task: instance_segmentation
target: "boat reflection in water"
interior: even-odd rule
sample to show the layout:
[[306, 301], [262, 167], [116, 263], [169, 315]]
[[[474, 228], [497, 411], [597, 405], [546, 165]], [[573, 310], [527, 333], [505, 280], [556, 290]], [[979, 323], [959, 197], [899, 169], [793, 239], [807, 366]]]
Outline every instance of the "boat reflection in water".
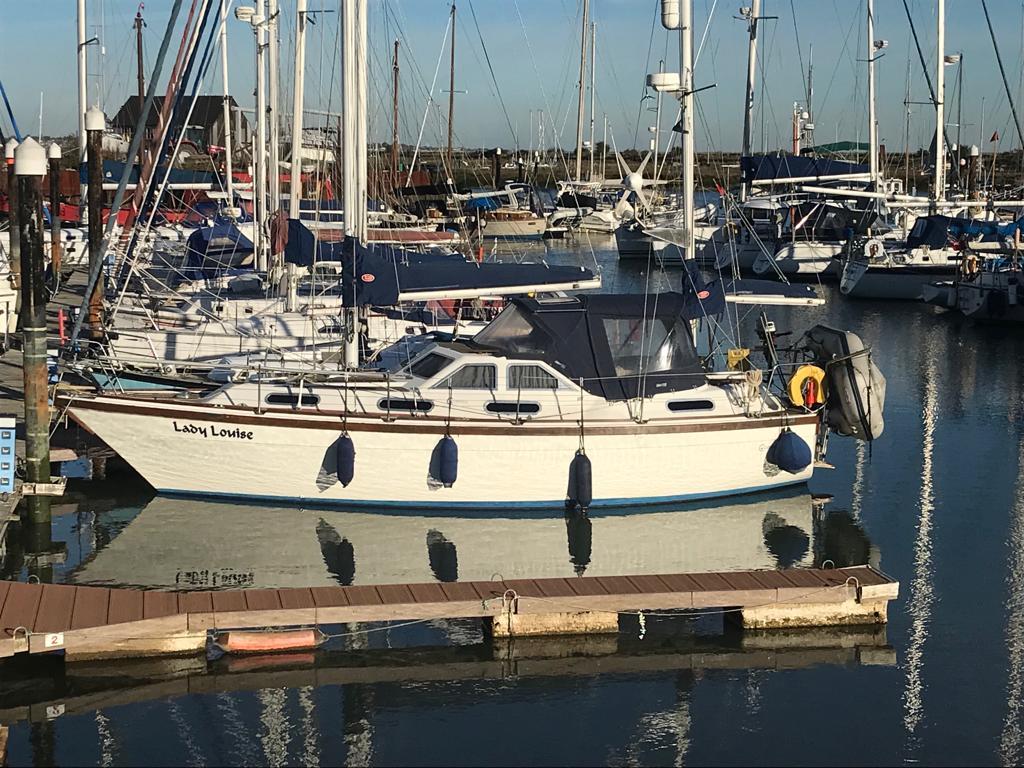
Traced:
[[[623, 616], [618, 635], [506, 639], [489, 637], [479, 621], [465, 619], [390, 628], [346, 624], [320, 650], [267, 656], [82, 662], [52, 672], [33, 666], [17, 669], [0, 664], [0, 722], [11, 723], [12, 763], [54, 764], [37, 747], [36, 733], [50, 728], [56, 752], [73, 743], [77, 763], [146, 762], [156, 742], [170, 763], [315, 764], [324, 759], [360, 765], [409, 761], [401, 746], [412, 738], [436, 764], [485, 761], [494, 741], [463, 737], [478, 724], [479, 707], [492, 708], [526, 734], [542, 733], [564, 714], [573, 722], [603, 722], [600, 739], [574, 726], [563, 733], [567, 761], [678, 764], [691, 749], [691, 706], [697, 698], [713, 708], [721, 685], [753, 685], [767, 674], [820, 666], [895, 665], [896, 658], [883, 626], [762, 632], [734, 630], [720, 614]], [[342, 513], [153, 498], [126, 525], [124, 508], [100, 512], [92, 524], [94, 542], [106, 543], [65, 574], [74, 582], [205, 589], [474, 579], [621, 574], [812, 566], [831, 559], [836, 566], [877, 561], [877, 553], [849, 512], [828, 511], [804, 493], [736, 498], [727, 503], [592, 517], [491, 519], [354, 512]], [[515, 739], [501, 755], [511, 763], [543, 762], [546, 738]], [[614, 695], [614, 716], [599, 702]], [[63, 713], [52, 725], [47, 712]]]
[[145, 588], [216, 589], [439, 582], [524, 578], [625, 575], [809, 567], [830, 560], [837, 566], [878, 562], [863, 532], [847, 512], [825, 512], [806, 493], [756, 494], [720, 502], [585, 516], [467, 517], [417, 513], [345, 512], [264, 506], [248, 506], [156, 496], [119, 533], [68, 573], [66, 580], [78, 584], [135, 586]]

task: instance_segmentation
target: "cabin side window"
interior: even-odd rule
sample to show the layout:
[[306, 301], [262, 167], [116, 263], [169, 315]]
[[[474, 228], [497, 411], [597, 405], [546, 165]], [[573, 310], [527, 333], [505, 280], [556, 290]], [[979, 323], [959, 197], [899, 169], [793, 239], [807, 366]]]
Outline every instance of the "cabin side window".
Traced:
[[428, 379], [435, 375], [451, 362], [450, 358], [435, 352], [427, 355], [409, 366], [408, 371], [411, 374], [418, 377]]
[[467, 364], [458, 370], [446, 379], [435, 386], [435, 388], [474, 389], [482, 389], [493, 390], [496, 385], [496, 366], [492, 364]]
[[378, 408], [383, 411], [402, 411], [426, 413], [433, 408], [433, 403], [427, 400], [400, 398], [392, 398], [390, 399], [381, 399], [378, 403]]
[[705, 411], [714, 410], [715, 404], [709, 400], [674, 400], [667, 403], [668, 410], [673, 412], [692, 411]]
[[510, 365], [507, 370], [507, 386], [509, 390], [551, 390], [559, 388], [559, 380], [539, 365]]
[[266, 395], [264, 400], [267, 405], [280, 405], [292, 407], [316, 407], [320, 401], [320, 396], [308, 391], [301, 393], [301, 403], [300, 401], [300, 392], [273, 392]]
[[488, 412], [503, 415], [510, 414], [518, 417], [526, 415], [533, 415], [539, 413], [541, 409], [540, 404], [532, 402], [517, 402], [495, 401], [486, 404], [485, 408]]

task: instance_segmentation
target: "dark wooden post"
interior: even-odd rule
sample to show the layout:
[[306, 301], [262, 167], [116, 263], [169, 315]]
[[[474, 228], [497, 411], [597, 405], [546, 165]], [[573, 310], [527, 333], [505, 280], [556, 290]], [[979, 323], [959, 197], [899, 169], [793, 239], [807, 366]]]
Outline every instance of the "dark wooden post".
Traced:
[[[103, 175], [102, 168], [102, 137], [105, 126], [105, 117], [102, 111], [96, 108], [90, 108], [85, 117], [87, 136], [88, 196], [89, 226], [88, 232], [90, 272], [94, 271], [98, 262], [103, 261], [103, 244], [104, 224], [102, 214], [103, 191], [102, 186]], [[99, 340], [101, 333], [104, 290], [104, 281], [102, 276], [97, 280], [89, 300], [89, 307], [87, 319], [94, 340]], [[116, 212], [112, 210], [109, 215], [116, 216]]]
[[[30, 483], [50, 483], [50, 474], [48, 372], [46, 346], [46, 305], [47, 295], [44, 282], [42, 195], [42, 182], [47, 166], [45, 149], [30, 137], [17, 148], [15, 161], [18, 189], [21, 277], [24, 397], [26, 442], [26, 481]], [[29, 522], [33, 524], [50, 523], [50, 501], [48, 496], [30, 495], [28, 499]]]
[[54, 280], [59, 282], [62, 266], [61, 220], [60, 215], [60, 183], [62, 151], [57, 143], [50, 143], [47, 152], [48, 162], [50, 210], [51, 218], [51, 267]]

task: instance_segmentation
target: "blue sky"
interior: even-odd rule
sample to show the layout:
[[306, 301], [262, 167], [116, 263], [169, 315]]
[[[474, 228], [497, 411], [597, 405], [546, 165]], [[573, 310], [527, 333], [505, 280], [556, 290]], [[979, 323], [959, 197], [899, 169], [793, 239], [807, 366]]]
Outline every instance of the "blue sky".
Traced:
[[[456, 91], [456, 132], [460, 145], [512, 146], [514, 133], [523, 148], [537, 142], [539, 111], [544, 110], [545, 144], [573, 145], [579, 44], [579, 0], [459, 0]], [[779, 19], [763, 22], [756, 145], [787, 146], [792, 104], [805, 98], [800, 58], [806, 68], [813, 44], [816, 141], [866, 139], [863, 0], [764, 0], [762, 13]], [[40, 90], [43, 94], [43, 131], [49, 134], [73, 131], [76, 119], [75, 0], [0, 0], [0, 73], [23, 133], [38, 132]], [[443, 50], [434, 97], [446, 113], [448, 0], [370, 0], [372, 135], [384, 139], [390, 132], [390, 48], [396, 35], [402, 40], [402, 139], [414, 143], [422, 123], [425, 143], [437, 143], [444, 136], [436, 107], [427, 108], [427, 92]], [[618, 147], [633, 146], [639, 122], [638, 146], [645, 146], [653, 112], [639, 112], [645, 74], [666, 57], [669, 71], [677, 67], [677, 34], [664, 31], [656, 20], [658, 0], [592, 0], [592, 17], [597, 23], [598, 140], [605, 112]], [[737, 149], [740, 142], [746, 55], [745, 24], [734, 19], [738, 0], [694, 0], [698, 45], [714, 9], [696, 71], [697, 86], [718, 85], [700, 94], [699, 149]], [[983, 129], [985, 151], [993, 129], [1001, 133], [1003, 149], [1017, 143], [979, 0], [947, 0], [947, 53], [964, 52], [963, 141], [977, 143]], [[880, 137], [894, 152], [903, 148], [908, 59], [911, 101], [926, 101], [927, 93], [900, 0], [876, 0], [876, 37], [890, 41], [878, 66]], [[103, 53], [91, 46], [90, 98], [112, 114], [135, 88], [133, 19], [138, 0], [89, 0], [89, 34], [103, 36]], [[337, 12], [324, 15], [311, 33], [307, 62], [307, 106], [332, 111], [338, 109]], [[1023, 0], [988, 0], [1014, 97], [1021, 87]], [[247, 25], [229, 21], [231, 90], [242, 105], [253, 104], [253, 36]], [[930, 0], [909, 0], [927, 62], [935, 66], [935, 3]], [[171, 0], [146, 0], [146, 63], [150, 66], [169, 15]], [[282, 0], [283, 109], [289, 111], [294, 1]], [[934, 119], [929, 105], [912, 105], [910, 145], [916, 147], [929, 141]], [[956, 66], [946, 68], [948, 122], [956, 123]], [[219, 67], [210, 72], [208, 93], [221, 93]], [[310, 8], [337, 9], [338, 0], [310, 0]], [[494, 69], [500, 100], [483, 54], [484, 44]]]

